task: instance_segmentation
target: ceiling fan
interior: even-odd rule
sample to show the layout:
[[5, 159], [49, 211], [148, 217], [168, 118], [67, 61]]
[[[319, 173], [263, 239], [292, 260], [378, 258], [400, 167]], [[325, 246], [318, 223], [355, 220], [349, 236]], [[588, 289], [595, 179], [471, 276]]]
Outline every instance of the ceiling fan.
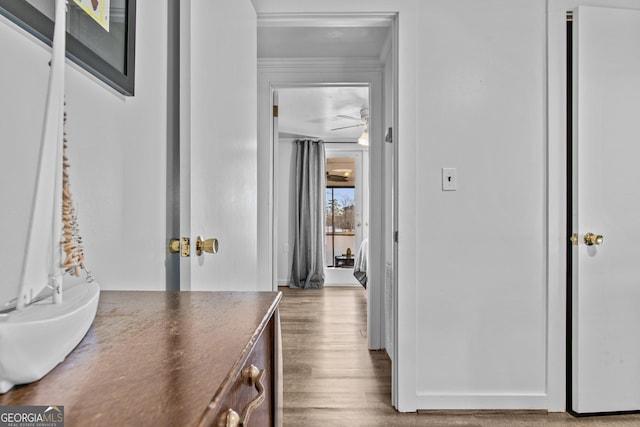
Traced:
[[360, 123], [352, 125], [347, 126], [339, 127], [331, 129], [333, 131], [350, 128], [356, 127], [360, 127], [362, 126], [367, 127], [368, 123], [369, 115], [369, 108], [362, 108], [360, 111], [360, 118], [354, 116], [344, 115], [338, 115], [335, 117], [343, 119], [355, 120]]

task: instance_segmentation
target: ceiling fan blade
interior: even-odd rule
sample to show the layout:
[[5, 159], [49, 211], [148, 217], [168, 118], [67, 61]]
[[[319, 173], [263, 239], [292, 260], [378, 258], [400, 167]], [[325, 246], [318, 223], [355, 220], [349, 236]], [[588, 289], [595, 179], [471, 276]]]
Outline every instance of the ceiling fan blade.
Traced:
[[340, 118], [342, 118], [354, 120], [360, 121], [362, 119], [361, 117], [357, 117], [345, 115], [338, 115], [335, 117]]
[[365, 124], [363, 123], [359, 123], [361, 124], [353, 125], [349, 126], [341, 127], [330, 129], [332, 131], [344, 129], [356, 127], [365, 126]]

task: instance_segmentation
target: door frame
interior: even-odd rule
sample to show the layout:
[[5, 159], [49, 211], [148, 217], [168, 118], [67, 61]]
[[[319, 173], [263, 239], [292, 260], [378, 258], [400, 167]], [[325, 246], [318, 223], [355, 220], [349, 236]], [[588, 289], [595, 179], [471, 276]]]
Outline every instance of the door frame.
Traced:
[[[573, 12], [566, 12], [566, 45], [565, 49], [566, 55], [565, 69], [566, 75], [566, 164], [566, 185], [565, 189], [566, 199], [566, 214], [565, 219], [566, 229], [565, 236], [572, 236], [573, 230], [573, 173], [574, 149], [573, 145], [574, 117], [573, 64]], [[571, 241], [565, 240], [566, 252], [566, 334], [566, 360], [565, 364], [566, 390], [566, 410], [573, 415], [577, 415], [572, 409], [573, 382], [572, 378], [573, 334], [573, 310], [572, 306], [573, 296], [573, 250]]]
[[[302, 87], [326, 87], [368, 85], [370, 89], [370, 110], [371, 122], [376, 125], [370, 127], [371, 140], [383, 140], [382, 131], [382, 81], [380, 69], [374, 71], [332, 72], [313, 69], [302, 73], [298, 68], [295, 72], [259, 73], [259, 98], [275, 99], [273, 95], [281, 88]], [[268, 194], [270, 206], [269, 234], [271, 238], [268, 261], [270, 265], [271, 288], [277, 291], [277, 253], [278, 249], [276, 208], [278, 194], [275, 185], [278, 147], [272, 130], [267, 131], [260, 128], [259, 135], [270, 135], [269, 148], [270, 183]], [[368, 286], [368, 310], [367, 314], [369, 349], [379, 349], [383, 347], [383, 291], [382, 287], [383, 269], [379, 268], [370, 271], [371, 283], [378, 283], [378, 286]], [[370, 207], [380, 203], [382, 187], [381, 181], [370, 174], [369, 195], [369, 214], [370, 230], [382, 230], [382, 219], [380, 213], [375, 213]], [[383, 244], [370, 244], [370, 265], [384, 266]], [[371, 144], [369, 151], [369, 172], [375, 169], [371, 165], [381, 163], [375, 160], [382, 156]], [[267, 112], [273, 111], [273, 105], [268, 105]], [[377, 233], [376, 238], [381, 242], [383, 237]], [[264, 85], [260, 85], [264, 78], [268, 78]], [[268, 94], [264, 93], [264, 88], [268, 86]], [[370, 232], [370, 239], [374, 237]], [[259, 99], [259, 105], [263, 104]], [[259, 111], [265, 111], [259, 107]]]
[[[372, 140], [383, 141], [383, 108], [382, 90], [384, 65], [379, 59], [339, 58], [297, 59], [258, 60], [258, 155], [259, 199], [258, 203], [259, 261], [260, 280], [268, 280], [272, 283], [262, 285], [277, 290], [274, 271], [276, 264], [275, 208], [276, 196], [274, 169], [275, 147], [271, 114], [273, 107], [273, 93], [282, 87], [317, 86], [339, 86], [368, 85], [370, 89], [370, 115], [375, 126], [370, 129]], [[384, 336], [383, 325], [384, 307], [383, 303], [384, 253], [382, 241], [383, 236], [370, 233], [370, 264], [378, 266], [370, 272], [371, 282], [378, 285], [368, 286], [368, 336], [370, 349], [382, 349]], [[332, 26], [346, 16], [339, 14], [262, 15], [258, 14], [258, 25], [295, 25]], [[370, 26], [375, 23], [390, 26], [392, 31], [391, 39], [395, 43], [395, 30], [396, 14], [364, 13], [358, 16], [348, 15], [350, 25]], [[382, 174], [371, 174], [369, 206], [382, 206]], [[371, 144], [369, 151], [370, 166], [369, 171], [382, 167], [382, 149]], [[381, 209], [373, 210], [369, 208], [370, 229], [381, 229], [384, 224]], [[392, 54], [392, 61], [396, 60]]]

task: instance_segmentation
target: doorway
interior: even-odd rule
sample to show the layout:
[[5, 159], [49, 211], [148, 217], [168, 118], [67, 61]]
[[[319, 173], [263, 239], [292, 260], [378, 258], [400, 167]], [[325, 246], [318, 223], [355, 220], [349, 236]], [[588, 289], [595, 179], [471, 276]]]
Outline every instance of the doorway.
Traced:
[[362, 135], [368, 133], [368, 116], [360, 116], [360, 112], [369, 110], [369, 86], [365, 84], [359, 85], [333, 85], [279, 87], [275, 93], [278, 109], [277, 124], [274, 128], [274, 167], [276, 183], [275, 189], [274, 234], [275, 238], [274, 265], [278, 286], [289, 286], [291, 278], [292, 255], [294, 244], [293, 215], [295, 155], [295, 141], [299, 139], [323, 140], [326, 154], [325, 201], [324, 211], [325, 221], [325, 286], [348, 285], [360, 286], [354, 275], [354, 261], [364, 236], [368, 236], [369, 172], [368, 146], [362, 144]]
[[[325, 286], [366, 286], [366, 264], [362, 266], [362, 260], [366, 258], [366, 240], [368, 236], [368, 208], [369, 190], [368, 161], [367, 147], [362, 145], [358, 148], [348, 143], [337, 144], [327, 143], [326, 154], [325, 215], [326, 221], [325, 250]], [[356, 266], [358, 272], [362, 273], [362, 280], [356, 274]]]
[[325, 221], [324, 263], [325, 269], [325, 286], [361, 286], [354, 274], [354, 264], [363, 240], [368, 237], [369, 211], [369, 153], [366, 138], [369, 130], [369, 84], [333, 86], [329, 84], [278, 88], [274, 94], [277, 98], [278, 111], [277, 124], [274, 128], [274, 169], [276, 177], [274, 224], [275, 248], [274, 265], [278, 286], [288, 286], [290, 282], [294, 231], [293, 226], [293, 204], [294, 197], [292, 175], [295, 165], [295, 140], [300, 139], [323, 139], [326, 154], [325, 199], [324, 213]]
[[[396, 49], [397, 37], [396, 14], [341, 15], [258, 16], [258, 125], [259, 263], [263, 279], [269, 279], [275, 290], [278, 285], [276, 254], [284, 250], [283, 242], [278, 241], [276, 212], [279, 208], [281, 191], [275, 166], [279, 146], [274, 144], [274, 134], [279, 133], [278, 107], [280, 90], [293, 87], [360, 86], [368, 87], [370, 92], [369, 161], [364, 163], [370, 165], [370, 200], [363, 206], [369, 209], [369, 228], [376, 231], [369, 234], [369, 254], [372, 268], [368, 271], [367, 302], [367, 333], [369, 349], [387, 349], [391, 359], [396, 361], [397, 314], [394, 309], [394, 303], [397, 299], [395, 260], [396, 244], [393, 239], [397, 219], [395, 201], [397, 168], [395, 168], [397, 145], [389, 143], [392, 139], [389, 130], [396, 123], [397, 59]], [[291, 43], [297, 40], [304, 44], [304, 50], [291, 49]], [[352, 40], [356, 35], [363, 36], [358, 43], [341, 42], [340, 37]], [[323, 42], [309, 40], [324, 33]], [[276, 44], [273, 40], [282, 40], [283, 33], [287, 33], [286, 41]], [[396, 366], [392, 364], [393, 380], [395, 385]], [[275, 31], [272, 38], [265, 29]], [[299, 37], [289, 37], [300, 30]], [[328, 57], [327, 52], [341, 56]], [[359, 115], [357, 110], [347, 114]], [[350, 142], [356, 145], [357, 137]]]

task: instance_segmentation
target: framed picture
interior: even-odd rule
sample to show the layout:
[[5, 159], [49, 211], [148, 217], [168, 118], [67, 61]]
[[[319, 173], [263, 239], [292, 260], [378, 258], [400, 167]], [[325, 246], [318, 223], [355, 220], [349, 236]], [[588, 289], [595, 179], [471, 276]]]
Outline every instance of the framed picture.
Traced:
[[[120, 93], [129, 96], [134, 96], [135, 78], [135, 39], [136, 17], [136, 0], [68, 0], [66, 51], [68, 58]], [[53, 33], [54, 0], [0, 0], [0, 13], [45, 43], [51, 45]]]

